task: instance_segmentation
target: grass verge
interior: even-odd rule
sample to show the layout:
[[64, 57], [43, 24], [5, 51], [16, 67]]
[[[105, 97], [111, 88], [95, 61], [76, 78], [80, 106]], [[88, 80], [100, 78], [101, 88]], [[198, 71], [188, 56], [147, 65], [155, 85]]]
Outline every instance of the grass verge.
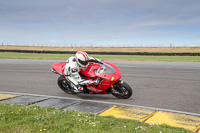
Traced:
[[39, 46], [23, 46], [5, 45], [0, 45], [0, 49], [9, 50], [31, 50], [48, 51], [85, 51], [102, 52], [140, 52], [157, 53], [199, 53], [200, 51], [200, 47], [57, 47]]
[[88, 113], [81, 113], [73, 111], [69, 111], [59, 110], [52, 108], [44, 108], [36, 106], [11, 105], [7, 104], [0, 103], [0, 132], [4, 133], [14, 133], [23, 132], [27, 133], [48, 132], [48, 133], [63, 132], [92, 133], [99, 133], [103, 132], [112, 133], [119, 133], [123, 132], [127, 133], [131, 132], [136, 133], [141, 133], [146, 132], [151, 133], [158, 132], [156, 133], [162, 132], [171, 133], [169, 132], [178, 133], [189, 133], [190, 131], [180, 128], [171, 127], [166, 125], [151, 125], [146, 123], [142, 123], [137, 121], [125, 119], [119, 119], [112, 117], [103, 117]]
[[[127, 55], [88, 55], [90, 56], [98, 58], [102, 60], [119, 60], [136, 61], [164, 61], [181, 62], [200, 62], [200, 56], [145, 56]], [[24, 53], [6, 52], [0, 52], [0, 58], [17, 59], [65, 59], [65, 61], [68, 57], [73, 56], [75, 55], [73, 54], [46, 54], [40, 53], [42, 54], [30, 53]]]

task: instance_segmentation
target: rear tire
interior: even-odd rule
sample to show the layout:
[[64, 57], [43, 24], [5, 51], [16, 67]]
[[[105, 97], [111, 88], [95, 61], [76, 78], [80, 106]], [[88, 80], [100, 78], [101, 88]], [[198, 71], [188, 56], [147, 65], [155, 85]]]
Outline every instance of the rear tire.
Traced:
[[62, 75], [58, 78], [57, 83], [60, 88], [61, 89], [65, 92], [69, 94], [75, 94], [72, 90], [71, 92], [71, 87], [66, 79], [63, 75]]
[[123, 83], [119, 82], [113, 86], [113, 89], [111, 89], [111, 94], [112, 94], [116, 97], [120, 99], [127, 99], [131, 97], [132, 95], [132, 88], [125, 82], [121, 82]]

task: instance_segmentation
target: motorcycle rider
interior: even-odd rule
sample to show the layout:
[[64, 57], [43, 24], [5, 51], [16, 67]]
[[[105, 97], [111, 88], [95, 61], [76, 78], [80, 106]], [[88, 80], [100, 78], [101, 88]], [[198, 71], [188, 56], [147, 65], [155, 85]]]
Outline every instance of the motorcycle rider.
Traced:
[[84, 85], [92, 84], [96, 81], [82, 79], [80, 75], [79, 76], [79, 71], [82, 69], [86, 69], [88, 65], [94, 63], [103, 64], [100, 60], [92, 57], [89, 57], [86, 52], [81, 51], [77, 51], [75, 56], [69, 57], [66, 63], [64, 70], [65, 77], [70, 84], [73, 89], [73, 91], [76, 93], [85, 91], [84, 90]]

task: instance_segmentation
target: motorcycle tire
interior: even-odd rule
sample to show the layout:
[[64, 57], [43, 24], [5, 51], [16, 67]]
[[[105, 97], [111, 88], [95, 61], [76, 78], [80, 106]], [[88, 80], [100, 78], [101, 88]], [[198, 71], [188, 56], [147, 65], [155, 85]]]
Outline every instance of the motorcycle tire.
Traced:
[[125, 82], [121, 82], [123, 83], [119, 82], [113, 86], [115, 91], [119, 92], [117, 93], [115, 93], [111, 91], [111, 94], [120, 99], [127, 99], [131, 97], [132, 95], [132, 88]]
[[71, 87], [68, 83], [68, 82], [64, 76], [62, 75], [60, 76], [59, 77], [57, 81], [57, 83], [60, 88], [61, 89], [65, 92], [69, 94], [75, 94], [72, 90], [71, 92], [71, 88], [69, 87]]

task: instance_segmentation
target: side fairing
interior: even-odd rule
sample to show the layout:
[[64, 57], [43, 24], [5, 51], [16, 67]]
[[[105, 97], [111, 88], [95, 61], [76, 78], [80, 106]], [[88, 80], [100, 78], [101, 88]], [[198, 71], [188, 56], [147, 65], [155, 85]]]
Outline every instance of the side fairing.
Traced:
[[[89, 66], [85, 69], [81, 69], [80, 73], [81, 77], [85, 79], [89, 79], [89, 77], [96, 80], [96, 79], [100, 78], [101, 79], [98, 86], [94, 87], [98, 90], [95, 91], [101, 90], [103, 94], [104, 93], [103, 91], [107, 90], [111, 85], [116, 83], [117, 82], [118, 82], [121, 77], [121, 75], [120, 71], [118, 67], [110, 63], [106, 62], [104, 62], [105, 64], [105, 70], [101, 73], [95, 73], [98, 68], [102, 66], [95, 64], [87, 65]], [[88, 85], [88, 89], [89, 87], [92, 91], [91, 86], [89, 86]], [[99, 91], [98, 93], [100, 93]]]

